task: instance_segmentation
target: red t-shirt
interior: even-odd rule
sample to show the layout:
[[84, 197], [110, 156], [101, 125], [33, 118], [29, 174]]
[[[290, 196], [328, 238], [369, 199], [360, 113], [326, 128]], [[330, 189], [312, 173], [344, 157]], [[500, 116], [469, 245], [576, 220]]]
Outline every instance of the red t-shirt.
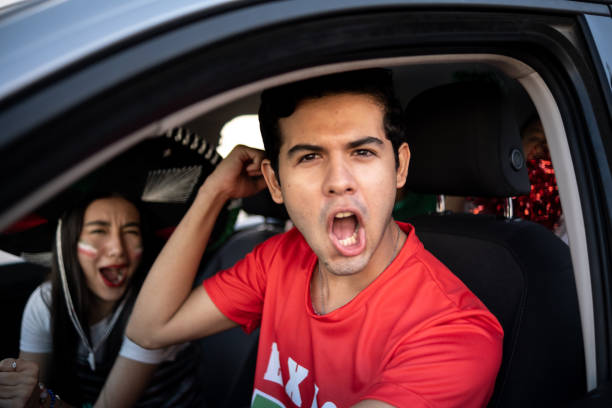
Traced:
[[317, 258], [300, 233], [295, 229], [266, 241], [231, 268], [203, 282], [205, 289], [221, 312], [249, 332], [261, 325], [252, 407], [279, 407], [334, 408], [349, 407], [365, 399], [379, 400], [398, 407], [484, 407], [491, 395], [501, 360], [503, 331], [497, 320], [465, 285], [423, 247], [410, 224], [398, 223], [409, 236], [395, 260], [367, 287], [346, 305], [321, 317], [314, 313], [309, 292], [309, 283]]

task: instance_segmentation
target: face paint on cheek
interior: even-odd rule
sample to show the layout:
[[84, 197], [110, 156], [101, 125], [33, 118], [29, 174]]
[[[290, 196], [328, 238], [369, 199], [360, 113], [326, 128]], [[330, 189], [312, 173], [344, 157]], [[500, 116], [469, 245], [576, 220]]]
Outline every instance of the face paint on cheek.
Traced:
[[98, 254], [98, 250], [93, 246], [85, 242], [81, 241], [79, 241], [77, 246], [78, 252], [89, 257], [93, 258], [97, 256]]

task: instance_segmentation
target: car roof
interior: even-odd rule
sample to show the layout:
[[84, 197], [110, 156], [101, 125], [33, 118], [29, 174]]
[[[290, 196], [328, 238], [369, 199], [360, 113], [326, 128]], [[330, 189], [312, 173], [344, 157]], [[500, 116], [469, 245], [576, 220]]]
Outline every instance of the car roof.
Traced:
[[145, 32], [158, 29], [169, 21], [176, 21], [187, 16], [212, 10], [216, 7], [236, 2], [231, 0], [208, 0], [204, 2], [193, 0], [139, 0], [135, 1], [109, 0], [100, 1], [57, 1], [31, 2], [8, 12], [0, 18], [0, 79], [0, 98], [9, 95], [20, 88], [64, 67], [72, 64], [90, 55], [100, 52], [128, 39], [133, 38]]
[[[196, 16], [217, 14], [252, 5], [259, 6], [265, 1], [211, 0], [135, 0], [131, 1], [117, 0], [60, 1], [48, 0], [24, 2], [15, 5], [0, 16], [0, 101], [43, 78], [81, 61], [132, 41], [147, 33], [163, 31], [169, 27], [187, 23]], [[290, 2], [266, 2], [284, 9], [282, 15], [289, 19], [294, 16], [378, 7], [417, 6], [448, 6], [453, 3], [462, 7], [481, 7], [486, 6], [511, 9], [526, 8], [538, 11], [576, 12], [589, 14], [610, 15], [611, 9], [603, 3], [612, 4], [612, 0], [582, 1], [556, 0], [494, 0], [420, 1], [398, 0], [346, 0], [331, 2], [316, 0], [302, 1], [297, 0]], [[261, 9], [260, 16], [267, 10]], [[277, 5], [272, 3], [291, 3]]]

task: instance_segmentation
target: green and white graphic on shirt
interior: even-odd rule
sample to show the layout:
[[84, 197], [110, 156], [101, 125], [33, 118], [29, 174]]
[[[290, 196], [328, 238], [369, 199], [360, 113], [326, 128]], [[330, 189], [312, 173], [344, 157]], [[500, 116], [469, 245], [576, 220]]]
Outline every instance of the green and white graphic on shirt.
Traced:
[[253, 395], [251, 408], [285, 408], [285, 405], [275, 398], [255, 388]]

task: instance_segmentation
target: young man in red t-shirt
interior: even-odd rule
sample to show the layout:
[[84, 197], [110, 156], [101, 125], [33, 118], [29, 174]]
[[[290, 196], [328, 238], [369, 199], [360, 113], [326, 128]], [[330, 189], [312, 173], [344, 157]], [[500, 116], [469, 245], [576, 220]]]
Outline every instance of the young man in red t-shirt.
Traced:
[[[410, 224], [396, 223], [391, 216], [397, 190], [404, 185], [411, 153], [404, 139], [401, 109], [393, 94], [390, 75], [384, 70], [367, 70], [322, 77], [269, 90], [263, 93], [260, 120], [267, 153], [243, 147], [236, 148], [204, 183], [195, 201], [157, 259], [141, 291], [126, 334], [144, 347], [153, 348], [198, 338], [238, 325], [249, 331], [261, 325], [261, 330], [252, 407], [476, 407], [485, 406], [492, 392], [501, 357], [503, 331], [486, 307], [449, 271], [422, 246]], [[216, 218], [227, 199], [247, 196], [264, 187], [264, 178], [274, 200], [285, 205], [296, 228], [263, 243], [233, 267], [205, 281], [204, 285], [190, 292], [195, 273]]]

